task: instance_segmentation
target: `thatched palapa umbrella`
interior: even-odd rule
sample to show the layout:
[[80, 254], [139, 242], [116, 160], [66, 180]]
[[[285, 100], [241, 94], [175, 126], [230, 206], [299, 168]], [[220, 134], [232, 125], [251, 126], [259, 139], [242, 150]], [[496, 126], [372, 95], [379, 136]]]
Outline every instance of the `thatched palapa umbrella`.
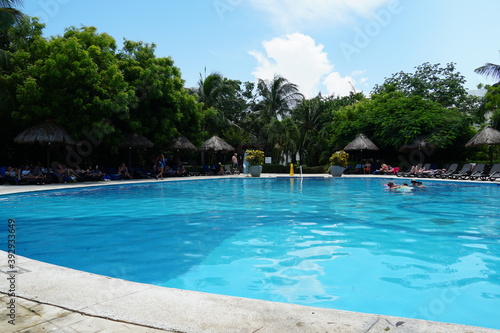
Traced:
[[488, 145], [489, 147], [490, 163], [490, 167], [493, 163], [493, 150], [492, 145], [500, 145], [500, 131], [499, 131], [488, 126], [482, 130], [475, 135], [465, 146], [468, 147], [475, 147], [484, 145]]
[[201, 151], [226, 152], [232, 151], [236, 150], [232, 146], [222, 139], [217, 136], [214, 136], [207, 140], [206, 140], [200, 148]]
[[175, 161], [180, 164], [180, 155], [179, 151], [183, 150], [184, 151], [196, 151], [197, 149], [195, 145], [188, 139], [185, 136], [181, 135], [172, 140], [169, 146], [170, 150], [174, 151], [175, 153]]
[[379, 150], [379, 149], [366, 135], [362, 134], [358, 134], [354, 140], [349, 143], [345, 148], [344, 146], [344, 150], [348, 151], [349, 150], [360, 150], [361, 152], [361, 160], [362, 158], [362, 154], [363, 150]]
[[193, 150], [193, 151], [197, 150], [196, 146], [189, 141], [186, 137], [181, 135], [173, 139], [171, 143], [170, 144], [170, 149], [173, 150], [179, 151], [180, 150]]
[[[219, 152], [224, 153], [236, 150], [232, 146], [222, 139], [217, 136], [214, 136], [209, 139], [205, 141], [201, 147], [199, 149], [200, 151], [205, 152], [212, 152], [217, 153]], [[204, 154], [202, 154], [202, 163], [204, 160]]]
[[75, 144], [75, 142], [63, 127], [62, 127], [52, 120], [47, 120], [47, 121], [29, 128], [19, 134], [14, 138], [14, 142], [22, 144], [38, 144], [43, 146], [47, 146], [47, 167], [50, 168], [50, 146], [54, 144], [67, 144], [71, 145]]
[[134, 149], [142, 149], [149, 148], [153, 147], [153, 143], [148, 139], [142, 135], [140, 134], [132, 133], [134, 134], [128, 134], [123, 141], [118, 144], [119, 147], [124, 148], [128, 148], [129, 152], [129, 162], [128, 167], [131, 167], [131, 150]]

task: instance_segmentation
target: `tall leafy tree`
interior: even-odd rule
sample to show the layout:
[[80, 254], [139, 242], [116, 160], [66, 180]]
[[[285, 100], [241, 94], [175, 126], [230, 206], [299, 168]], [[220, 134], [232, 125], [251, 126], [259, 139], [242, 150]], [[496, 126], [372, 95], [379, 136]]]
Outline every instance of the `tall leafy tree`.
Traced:
[[434, 101], [445, 107], [455, 107], [460, 108], [467, 96], [467, 92], [464, 87], [465, 77], [456, 71], [455, 64], [450, 63], [443, 67], [439, 64], [424, 63], [416, 68], [414, 73], [399, 72], [386, 79], [382, 85], [376, 85], [371, 94], [376, 94], [395, 90], [403, 92], [406, 97], [417, 96]]
[[123, 48], [119, 55], [120, 60], [119, 64], [125, 79], [134, 90], [136, 99], [130, 106], [130, 118], [127, 118], [123, 125], [129, 131], [143, 134], [152, 140], [159, 149], [165, 149], [172, 138], [180, 134], [184, 135], [195, 143], [199, 143], [201, 139], [201, 104], [197, 103], [196, 98], [185, 89], [180, 70], [175, 66], [172, 58], [158, 58], [154, 55], [156, 44], [148, 44], [126, 40]]
[[342, 108], [335, 113], [333, 123], [330, 128], [332, 144], [342, 148], [359, 133], [364, 133], [374, 141], [379, 148], [397, 151], [401, 146], [413, 142], [418, 136], [427, 136], [427, 140], [442, 148], [450, 147], [460, 137], [469, 133], [465, 115], [454, 108], [446, 108], [434, 101], [417, 96], [407, 96], [399, 91], [380, 93], [353, 105]]
[[128, 113], [128, 107], [133, 97], [133, 92], [124, 79], [118, 65], [118, 60], [115, 56], [116, 42], [112, 37], [106, 34], [98, 34], [95, 27], [83, 27], [78, 29], [74, 28], [69, 28], [63, 36], [54, 37], [48, 40], [40, 40], [30, 48], [33, 59], [29, 62], [25, 61], [25, 52], [20, 51], [14, 53], [13, 60], [21, 71], [12, 75], [22, 75], [23, 79], [16, 87], [19, 109], [13, 112], [13, 118], [23, 125], [31, 125], [46, 119], [53, 119], [65, 126], [76, 139], [84, 137], [83, 130], [97, 130], [103, 133], [110, 133], [114, 131], [117, 120], [126, 117]]

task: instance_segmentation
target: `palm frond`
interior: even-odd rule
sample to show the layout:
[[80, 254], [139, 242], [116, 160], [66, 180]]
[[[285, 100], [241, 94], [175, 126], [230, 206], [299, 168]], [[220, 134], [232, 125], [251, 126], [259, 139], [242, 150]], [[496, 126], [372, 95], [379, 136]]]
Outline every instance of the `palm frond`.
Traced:
[[487, 77], [491, 77], [500, 81], [500, 65], [489, 63], [485, 64], [485, 65], [475, 69], [474, 72], [478, 74], [483, 75]]
[[0, 7], [22, 7], [23, 5], [24, 0], [0, 0]]

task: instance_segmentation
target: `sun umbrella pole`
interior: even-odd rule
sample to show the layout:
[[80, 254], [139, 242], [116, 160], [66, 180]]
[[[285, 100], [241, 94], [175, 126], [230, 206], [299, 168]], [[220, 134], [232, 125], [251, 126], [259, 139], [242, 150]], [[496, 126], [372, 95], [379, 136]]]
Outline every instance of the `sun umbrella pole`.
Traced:
[[490, 167], [494, 166], [493, 165], [493, 146], [491, 145], [489, 145], [489, 151], [490, 163]]
[[129, 147], [129, 155], [128, 164], [128, 168], [131, 168], [132, 164], [131, 166], [131, 147]]
[[49, 142], [47, 146], [47, 170], [49, 170], [50, 166], [50, 151], [51, 143]]

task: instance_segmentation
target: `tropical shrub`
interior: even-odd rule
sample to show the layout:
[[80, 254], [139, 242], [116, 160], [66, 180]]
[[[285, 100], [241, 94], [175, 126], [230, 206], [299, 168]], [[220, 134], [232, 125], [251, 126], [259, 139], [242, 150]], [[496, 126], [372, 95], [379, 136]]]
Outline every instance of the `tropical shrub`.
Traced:
[[348, 163], [349, 154], [346, 152], [342, 150], [334, 153], [333, 153], [329, 159], [329, 161], [330, 165], [335, 166], [333, 165], [338, 166], [347, 167]]
[[265, 156], [263, 151], [259, 150], [247, 150], [247, 155], [245, 160], [249, 163], [250, 166], [259, 165], [263, 165], [265, 160]]

